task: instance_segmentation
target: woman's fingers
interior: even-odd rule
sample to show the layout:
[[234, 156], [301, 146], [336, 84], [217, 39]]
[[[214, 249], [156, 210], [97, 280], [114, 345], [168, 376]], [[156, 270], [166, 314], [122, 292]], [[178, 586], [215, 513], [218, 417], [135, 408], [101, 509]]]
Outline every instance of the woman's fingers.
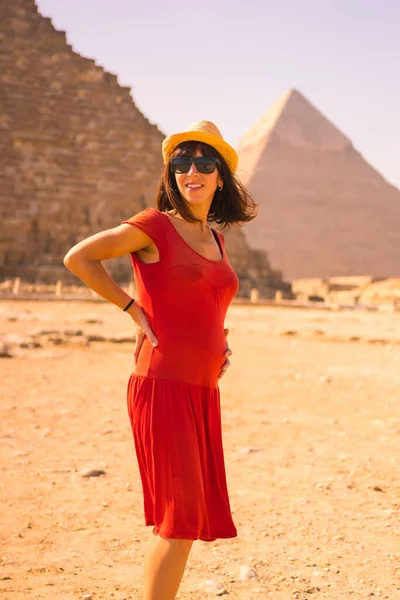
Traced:
[[158, 341], [155, 335], [148, 324], [147, 323], [147, 327], [144, 330], [146, 336], [154, 347], [158, 345]]
[[222, 367], [222, 368], [218, 376], [218, 378], [221, 378], [225, 373], [227, 369], [227, 366], [226, 366]]
[[158, 341], [150, 326], [144, 313], [143, 312], [140, 318], [137, 322], [139, 326], [143, 330], [144, 334], [148, 339], [153, 346], [157, 346], [158, 345]]
[[136, 333], [136, 337], [134, 351], [134, 361], [136, 365], [138, 358], [143, 342], [145, 336], [143, 330], [142, 330], [138, 327], [137, 326]]
[[[230, 365], [230, 361], [227, 357], [222, 367], [218, 377], [221, 378], [226, 371], [227, 369]], [[229, 350], [230, 354], [232, 354], [231, 350], [230, 352]]]
[[224, 333], [226, 341], [226, 350], [229, 350], [228, 341], [227, 342], [227, 337], [229, 333], [229, 329], [227, 328], [225, 328], [224, 331]]
[[[226, 349], [223, 354], [224, 358], [225, 356], [225, 361], [221, 368], [221, 370], [218, 376], [219, 379], [223, 376], [230, 365], [230, 361], [228, 357], [232, 355], [232, 352], [228, 345], [228, 342], [226, 342]], [[229, 329], [225, 327], [224, 332], [224, 333], [226, 340], [229, 333]]]
[[158, 346], [158, 341], [149, 324], [146, 316], [143, 310], [138, 303], [134, 303], [132, 309], [128, 312], [132, 318], [136, 323], [143, 331], [153, 346]]

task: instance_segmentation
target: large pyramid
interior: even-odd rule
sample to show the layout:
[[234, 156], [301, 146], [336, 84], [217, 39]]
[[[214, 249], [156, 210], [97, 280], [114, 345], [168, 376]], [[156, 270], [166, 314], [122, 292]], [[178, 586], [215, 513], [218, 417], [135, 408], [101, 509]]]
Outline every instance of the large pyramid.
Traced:
[[243, 228], [251, 246], [267, 250], [272, 263], [278, 267], [287, 279], [369, 274], [378, 277], [400, 276], [400, 191], [389, 183], [363, 159], [346, 136], [342, 133], [296, 90], [290, 90], [242, 137], [238, 145], [239, 163], [238, 174], [260, 204], [258, 217]]
[[[78, 241], [101, 230], [114, 227], [146, 206], [154, 205], [158, 183], [162, 170], [161, 143], [165, 135], [141, 113], [132, 99], [129, 88], [120, 86], [116, 76], [106, 71], [92, 59], [83, 57], [76, 53], [67, 42], [65, 32], [56, 30], [50, 19], [41, 15], [34, 0], [0, 0], [0, 122], [0, 279], [18, 276], [27, 281], [54, 283], [59, 278], [76, 281], [63, 264], [62, 259], [69, 248]], [[230, 256], [240, 279], [242, 296], [256, 285], [265, 294], [273, 294], [276, 288], [287, 289], [279, 274], [271, 268], [264, 252], [250, 249], [241, 230], [235, 229], [227, 233]], [[133, 271], [128, 256], [106, 262], [106, 266], [117, 281], [126, 281]]]
[[[92, 59], [84, 58], [74, 52], [66, 40], [65, 32], [56, 30], [49, 19], [40, 14], [34, 0], [0, 0], [0, 38], [2, 45], [0, 62], [0, 278], [19, 276], [24, 280], [55, 282], [56, 278], [73, 279], [62, 263], [63, 254], [77, 241], [95, 232], [118, 224], [122, 215], [133, 214], [148, 204], [155, 195], [157, 177], [162, 167], [159, 148], [164, 136], [157, 127], [149, 122], [134, 104], [128, 88], [119, 85], [116, 76], [108, 73]], [[114, 259], [113, 272], [128, 273], [129, 265], [127, 259]]]

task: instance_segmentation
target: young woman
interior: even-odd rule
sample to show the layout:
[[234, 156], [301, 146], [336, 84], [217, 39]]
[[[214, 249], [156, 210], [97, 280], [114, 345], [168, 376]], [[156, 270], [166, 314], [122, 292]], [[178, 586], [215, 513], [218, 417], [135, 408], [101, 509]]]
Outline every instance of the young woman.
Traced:
[[[153, 535], [146, 552], [144, 574], [144, 600], [173, 600], [178, 590], [193, 541], [197, 539], [207, 541], [238, 536], [232, 518], [226, 481], [221, 428], [220, 399], [218, 381], [228, 368], [230, 354], [224, 322], [227, 309], [238, 288], [238, 279], [226, 255], [223, 233], [207, 226], [207, 222], [215, 222], [223, 227], [248, 221], [255, 217], [255, 204], [235, 176], [238, 158], [233, 148], [225, 142], [216, 126], [208, 121], [198, 121], [184, 131], [167, 137], [162, 146], [165, 168], [159, 187], [156, 209], [147, 208], [114, 228], [96, 234], [76, 244], [64, 257], [64, 264], [93, 290], [128, 313], [136, 324], [135, 367], [128, 383], [127, 403], [143, 490], [145, 524], [153, 526]], [[130, 253], [137, 287], [137, 298], [131, 299], [104, 270], [101, 261]]]

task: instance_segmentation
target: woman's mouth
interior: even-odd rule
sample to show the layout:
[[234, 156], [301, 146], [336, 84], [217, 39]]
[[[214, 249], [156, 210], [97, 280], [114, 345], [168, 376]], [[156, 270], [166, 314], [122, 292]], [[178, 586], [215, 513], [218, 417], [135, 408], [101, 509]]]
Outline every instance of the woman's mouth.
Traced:
[[187, 185], [186, 183], [186, 188], [190, 190], [191, 191], [196, 191], [204, 187], [203, 184], [188, 183]]

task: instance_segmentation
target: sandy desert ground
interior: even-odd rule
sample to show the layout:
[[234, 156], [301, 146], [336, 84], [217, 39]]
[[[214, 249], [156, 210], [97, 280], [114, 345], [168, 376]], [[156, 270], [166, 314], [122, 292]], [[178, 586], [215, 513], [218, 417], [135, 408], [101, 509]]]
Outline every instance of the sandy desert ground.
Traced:
[[[309, 310], [233, 305], [228, 314], [233, 363], [221, 383], [225, 458], [232, 510], [239, 534], [236, 539], [194, 543], [178, 598], [196, 600], [222, 595], [233, 600], [331, 600], [374, 597], [400, 600], [400, 313]], [[36, 302], [4, 300], [0, 302], [0, 330], [6, 342], [0, 362], [1, 407], [0, 434], [1, 464], [0, 495], [1, 530], [0, 595], [3, 600], [35, 598], [141, 600], [143, 555], [152, 530], [143, 524], [142, 493], [126, 405], [126, 387], [133, 363], [133, 322], [112, 304], [89, 302]], [[89, 469], [104, 470], [103, 476], [83, 477]]]

